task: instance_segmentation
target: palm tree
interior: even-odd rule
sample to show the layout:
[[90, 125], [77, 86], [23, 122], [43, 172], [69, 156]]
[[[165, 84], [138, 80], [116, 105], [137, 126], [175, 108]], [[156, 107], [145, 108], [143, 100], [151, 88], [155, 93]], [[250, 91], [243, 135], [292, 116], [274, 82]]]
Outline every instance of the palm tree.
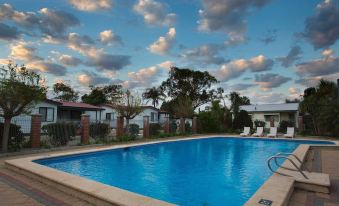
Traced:
[[163, 100], [164, 95], [165, 96], [164, 92], [159, 88], [154, 87], [146, 89], [146, 91], [142, 94], [144, 95], [142, 95], [144, 99], [149, 100], [146, 102], [152, 101], [152, 104], [155, 108], [158, 105], [160, 100]]

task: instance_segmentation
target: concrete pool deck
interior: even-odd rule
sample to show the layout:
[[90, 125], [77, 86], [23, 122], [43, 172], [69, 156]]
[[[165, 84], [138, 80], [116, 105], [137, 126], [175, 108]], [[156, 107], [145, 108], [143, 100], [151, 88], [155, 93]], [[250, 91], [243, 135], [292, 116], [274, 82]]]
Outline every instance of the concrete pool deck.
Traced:
[[[66, 191], [67, 195], [77, 197], [76, 199], [84, 200], [85, 203], [112, 205], [171, 205], [171, 204], [133, 193], [117, 188], [92, 181], [66, 173], [59, 171], [40, 165], [33, 163], [32, 160], [49, 157], [60, 156], [81, 153], [86, 153], [90, 151], [98, 151], [129, 146], [141, 145], [145, 144], [163, 142], [183, 140], [221, 136], [225, 136], [226, 135], [212, 135], [191, 137], [170, 139], [166, 139], [159, 141], [132, 143], [110, 146], [106, 146], [95, 148], [90, 148], [75, 150], [77, 151], [50, 152], [42, 154], [28, 156], [28, 157], [7, 161], [7, 166], [12, 169], [36, 181], [40, 181], [49, 187], [59, 190]], [[288, 183], [285, 178], [278, 182]], [[314, 139], [301, 139], [304, 140], [316, 140]], [[236, 135], [231, 137], [237, 137]], [[278, 205], [277, 203], [272, 205]]]

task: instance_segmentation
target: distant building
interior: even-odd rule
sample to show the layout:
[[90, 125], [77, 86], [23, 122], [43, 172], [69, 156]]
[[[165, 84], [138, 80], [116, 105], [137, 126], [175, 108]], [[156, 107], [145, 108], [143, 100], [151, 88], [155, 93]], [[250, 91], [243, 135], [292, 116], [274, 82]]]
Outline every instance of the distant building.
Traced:
[[[169, 116], [169, 113], [166, 112], [158, 109], [152, 106], [142, 106], [143, 110], [140, 114], [137, 115], [134, 119], [130, 120], [130, 123], [137, 124], [142, 128], [143, 126], [143, 117], [145, 116], [149, 116], [149, 119], [150, 123], [159, 123], [161, 124], [166, 119], [164, 118]], [[115, 109], [119, 106], [117, 105], [109, 104], [100, 105], [102, 109], [103, 107], [102, 116], [102, 120], [110, 124], [112, 128], [116, 128], [116, 120], [118, 115], [119, 117], [118, 111]]]
[[248, 112], [251, 117], [253, 122], [256, 120], [264, 121], [266, 123], [264, 127], [269, 128], [270, 126], [270, 121], [273, 117], [275, 127], [278, 127], [281, 121], [285, 120], [286, 121], [292, 121], [295, 123], [295, 127], [298, 128], [299, 105], [299, 103], [285, 103], [283, 104], [272, 104], [250, 105], [246, 105], [240, 106], [240, 110], [244, 110]]
[[[76, 102], [65, 102], [46, 99], [46, 100], [39, 102], [33, 106], [30, 110], [30, 114], [22, 114], [13, 118], [11, 123], [21, 126], [22, 133], [30, 133], [31, 125], [31, 114], [42, 114], [42, 126], [53, 123], [60, 122], [76, 122], [80, 123], [82, 113], [83, 114], [88, 114], [91, 122], [104, 122], [110, 124], [111, 128], [116, 128], [116, 121], [118, 114], [116, 109], [116, 105], [105, 104], [100, 106], [96, 106], [84, 103]], [[149, 116], [150, 123], [161, 123], [170, 115], [166, 112], [151, 106], [142, 106], [144, 110], [134, 118], [135, 119], [130, 120], [130, 124], [138, 124], [142, 129], [143, 125], [143, 116]], [[0, 118], [0, 123], [4, 120]]]

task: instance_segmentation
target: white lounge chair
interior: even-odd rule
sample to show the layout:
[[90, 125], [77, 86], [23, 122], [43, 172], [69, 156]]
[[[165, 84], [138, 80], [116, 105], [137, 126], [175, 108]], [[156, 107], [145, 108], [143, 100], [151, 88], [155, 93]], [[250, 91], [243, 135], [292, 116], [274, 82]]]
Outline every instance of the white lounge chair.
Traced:
[[256, 133], [252, 134], [252, 136], [256, 136], [257, 137], [263, 136], [263, 127], [257, 127], [257, 129]]
[[284, 137], [294, 138], [295, 133], [294, 135], [295, 130], [294, 132], [294, 127], [288, 127], [287, 129], [287, 133], [283, 135], [285, 136]]
[[277, 137], [277, 127], [270, 127], [270, 133], [266, 136], [271, 137]]
[[250, 127], [244, 127], [244, 132], [239, 135], [241, 136], [249, 136], [250, 134]]

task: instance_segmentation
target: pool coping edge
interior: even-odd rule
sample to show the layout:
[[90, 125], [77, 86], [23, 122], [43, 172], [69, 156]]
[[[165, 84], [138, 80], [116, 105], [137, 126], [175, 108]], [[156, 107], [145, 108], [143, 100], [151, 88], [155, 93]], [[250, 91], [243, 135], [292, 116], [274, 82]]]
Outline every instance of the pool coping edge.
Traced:
[[[153, 198], [112, 186], [74, 175], [33, 162], [33, 161], [46, 158], [58, 157], [86, 153], [102, 151], [121, 148], [169, 142], [217, 137], [225, 137], [222, 135], [209, 135], [205, 136], [198, 136], [163, 140], [159, 140], [148, 142], [130, 143], [118, 145], [106, 146], [98, 148], [93, 148], [77, 151], [61, 151], [51, 154], [40, 154], [27, 157], [8, 160], [5, 160], [5, 165], [11, 169], [24, 174], [41, 181], [47, 180], [47, 184], [51, 184], [62, 190], [68, 189], [73, 195], [95, 204], [99, 202], [109, 205], [125, 205], [148, 206], [152, 205], [167, 206], [173, 205], [173, 204]], [[269, 179], [270, 179], [277, 174], [273, 174], [262, 186], [264, 186]], [[297, 139], [300, 140], [313, 141], [309, 139]], [[239, 138], [239, 136], [233, 136], [229, 135], [228, 137], [235, 137]], [[280, 140], [278, 139], [287, 140], [285, 138], [274, 138]], [[248, 139], [253, 137], [244, 137]], [[323, 140], [314, 140], [318, 142]], [[259, 192], [257, 191], [252, 197]], [[295, 151], [301, 146], [301, 144]], [[335, 141], [330, 141], [337, 143]]]

